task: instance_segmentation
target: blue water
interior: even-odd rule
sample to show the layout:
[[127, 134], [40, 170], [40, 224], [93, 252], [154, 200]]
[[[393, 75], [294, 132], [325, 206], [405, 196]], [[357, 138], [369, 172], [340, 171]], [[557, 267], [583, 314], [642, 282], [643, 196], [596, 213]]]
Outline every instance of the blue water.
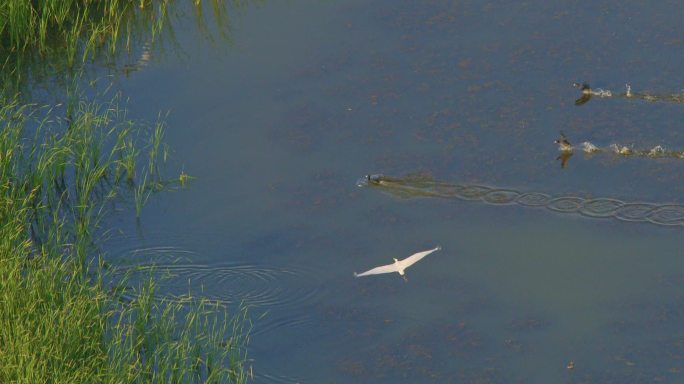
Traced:
[[[255, 382], [350, 383], [454, 382], [459, 383], [605, 383], [682, 382], [684, 366], [684, 270], [682, 229], [558, 214], [547, 210], [444, 199], [402, 199], [355, 185], [358, 178], [371, 172], [399, 176], [413, 172], [429, 173], [441, 181], [480, 184], [555, 195], [613, 198], [635, 202], [682, 203], [684, 160], [574, 155], [562, 169], [554, 141], [562, 129], [573, 142], [619, 143], [684, 150], [684, 104], [594, 98], [579, 108], [573, 101], [580, 96], [571, 82], [580, 81], [622, 92], [627, 82], [637, 91], [679, 93], [684, 87], [680, 65], [684, 59], [680, 3], [603, 2], [597, 3], [401, 1], [289, 1], [230, 8], [230, 39], [208, 42], [188, 14], [173, 25], [182, 53], [152, 50], [150, 63], [125, 77], [116, 78], [115, 88], [128, 96], [131, 115], [154, 121], [159, 111], [169, 110], [167, 140], [173, 151], [166, 171], [173, 175], [183, 170], [194, 177], [185, 190], [154, 195], [138, 223], [123, 214], [111, 223], [122, 231], [105, 245], [109, 260], [124, 265], [157, 262], [177, 275], [161, 284], [165, 294], [194, 293], [232, 303], [250, 303], [254, 326], [248, 352]], [[354, 279], [353, 274], [438, 245], [444, 248], [407, 270], [408, 283], [395, 274]]]

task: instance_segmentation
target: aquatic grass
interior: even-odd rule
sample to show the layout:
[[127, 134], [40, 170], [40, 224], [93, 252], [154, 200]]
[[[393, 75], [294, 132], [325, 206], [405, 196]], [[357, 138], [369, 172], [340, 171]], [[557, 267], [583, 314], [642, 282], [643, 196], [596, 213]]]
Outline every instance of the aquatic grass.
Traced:
[[160, 114], [156, 123], [152, 134], [150, 138], [149, 147], [148, 169], [151, 175], [153, 175], [159, 178], [159, 162], [160, 150], [162, 151], [161, 155], [162, 155], [161, 161], [166, 162], [168, 150], [163, 144], [164, 132], [164, 122]]
[[189, 175], [183, 170], [182, 170], [178, 178], [178, 182], [181, 188], [184, 188], [187, 182], [190, 182], [188, 181], [195, 178]]
[[[116, 316], [117, 326], [112, 328], [111, 338], [120, 342], [112, 344], [108, 352], [115, 362], [135, 361], [143, 367], [144, 382], [245, 382], [246, 378], [242, 362], [246, 359], [245, 348], [249, 332], [246, 306], [242, 308], [230, 318], [226, 320], [222, 305], [205, 300], [198, 300], [188, 296], [178, 298], [155, 300], [157, 287], [154, 279], [150, 278], [139, 283], [136, 288], [127, 290], [129, 297], [135, 298], [123, 311], [119, 311]], [[115, 371], [126, 372], [129, 365], [121, 364], [115, 367]], [[227, 339], [218, 336], [230, 334], [235, 336]], [[191, 367], [184, 370], [180, 367]], [[144, 355], [137, 352], [145, 351]]]
[[163, 18], [167, 16], [166, 7], [170, 0], [137, 0], [103, 0], [99, 1], [77, 0], [40, 0], [36, 1], [8, 0], [0, 3], [0, 13], [4, 22], [0, 22], [0, 46], [7, 51], [24, 51], [37, 48], [37, 53], [43, 56], [60, 47], [65, 47], [67, 52], [67, 60], [71, 66], [75, 63], [78, 52], [82, 52], [82, 59], [93, 57], [99, 49], [104, 48], [110, 52], [115, 52], [122, 36], [130, 37], [134, 30], [136, 19], [153, 20], [145, 26], [152, 27], [154, 32], [163, 25]]
[[15, 0], [0, 1], [0, 75], [2, 82], [1, 90], [6, 96], [19, 92], [27, 94], [31, 92], [28, 83], [35, 84], [45, 80], [69, 83], [72, 74], [80, 72], [88, 61], [112, 65], [120, 52], [132, 54], [136, 45], [142, 45], [141, 41], [155, 41], [159, 36], [159, 30], [168, 24], [167, 4], [172, 0], [103, 0], [99, 1], [81, 0], [39, 0], [35, 1]]
[[143, 205], [147, 202], [147, 201], [152, 191], [148, 188], [147, 177], [148, 174], [145, 172], [143, 179], [140, 183], [133, 187], [134, 201], [136, 216], [139, 220]]
[[[129, 185], [118, 185], [113, 176], [121, 166], [122, 137], [135, 137], [141, 126], [127, 119], [125, 111], [119, 107], [119, 97], [104, 103], [79, 99], [76, 105], [66, 106], [66, 118], [59, 117], [56, 109], [31, 105], [22, 105], [15, 99], [2, 100], [0, 110], [0, 382], [27, 383], [51, 382], [56, 383], [91, 382], [111, 383], [222, 382], [244, 382], [243, 362], [247, 336], [245, 326], [247, 319], [244, 307], [231, 316], [224, 307], [189, 298], [184, 302], [158, 300], [155, 282], [149, 278], [134, 284], [120, 281], [127, 289], [118, 289], [115, 278], [104, 268], [105, 262], [97, 252], [96, 242], [103, 218], [110, 212], [108, 202], [131, 193]], [[144, 186], [148, 171], [142, 169], [143, 180], [133, 180]], [[142, 187], [147, 196], [154, 190]]]
[[[91, 68], [87, 63], [95, 63], [116, 72], [127, 74], [147, 64], [156, 54], [164, 52], [164, 45], [171, 45], [176, 53], [183, 54], [182, 50], [176, 39], [171, 20], [187, 14], [184, 10], [176, 11], [183, 6], [173, 0], [36, 0], [0, 0], [0, 92], [10, 96], [20, 92], [23, 97], [33, 92], [36, 84], [47, 83], [62, 85], [69, 84], [74, 75]], [[213, 42], [215, 33], [223, 41], [229, 41], [231, 26], [225, 2], [214, 0], [211, 4], [212, 20], [204, 16], [202, 1], [192, 1], [189, 6], [196, 15], [197, 28], [208, 41]], [[244, 2], [235, 0], [231, 2], [236, 9], [242, 6]]]
[[126, 180], [131, 184], [133, 183], [135, 177], [136, 161], [139, 154], [139, 151], [134, 144], [132, 138], [127, 138], [122, 140], [122, 145], [119, 160], [119, 164], [121, 168], [125, 171], [126, 176]]

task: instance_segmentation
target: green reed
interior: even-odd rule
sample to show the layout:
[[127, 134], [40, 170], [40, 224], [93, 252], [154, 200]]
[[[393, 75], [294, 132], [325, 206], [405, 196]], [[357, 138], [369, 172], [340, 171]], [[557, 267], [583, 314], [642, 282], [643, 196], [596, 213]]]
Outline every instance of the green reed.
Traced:
[[25, 383], [72, 383], [76, 382], [123, 383], [245, 382], [243, 366], [248, 322], [244, 308], [230, 316], [222, 306], [188, 297], [185, 301], [158, 301], [155, 282], [151, 278], [135, 284], [115, 278], [104, 268], [106, 264], [96, 250], [103, 218], [112, 211], [112, 202], [123, 201], [137, 189], [148, 197], [153, 190], [144, 186], [154, 177], [146, 167], [132, 176], [131, 182], [120, 182], [116, 176], [128, 171], [120, 160], [127, 148], [144, 136], [163, 138], [163, 132], [146, 132], [145, 126], [129, 120], [117, 97], [104, 104], [79, 98], [75, 104], [52, 109], [33, 105], [21, 105], [15, 100], [0, 99], [0, 382]]
[[[176, 51], [179, 47], [170, 21], [186, 14], [184, 10], [176, 11], [186, 5], [167, 0], [2, 0], [0, 4], [0, 92], [9, 96], [21, 92], [24, 97], [32, 92], [37, 84], [49, 83], [48, 90], [56, 84], [68, 84], [73, 76], [92, 67], [83, 64], [89, 63], [127, 74], [144, 66], [162, 52], [162, 42], [166, 41]], [[213, 42], [213, 30], [217, 31], [221, 41], [229, 40], [231, 26], [227, 10], [229, 2], [236, 8], [243, 4], [243, 0], [212, 0], [208, 6], [199, 1], [189, 2], [188, 6], [196, 16], [197, 27], [208, 41]], [[213, 20], [204, 16], [203, 8], [210, 8], [213, 15]]]
[[169, 0], [102, 0], [98, 1], [84, 0], [41, 0], [35, 1], [7, 0], [0, 3], [0, 44], [5, 50], [21, 52], [34, 49], [42, 56], [48, 56], [56, 51], [66, 51], [67, 63], [71, 66], [78, 60], [93, 57], [101, 48], [113, 54], [119, 47], [118, 42], [124, 42], [124, 47], [128, 49], [136, 26], [147, 20], [146, 25], [151, 28], [154, 35], [162, 26]]

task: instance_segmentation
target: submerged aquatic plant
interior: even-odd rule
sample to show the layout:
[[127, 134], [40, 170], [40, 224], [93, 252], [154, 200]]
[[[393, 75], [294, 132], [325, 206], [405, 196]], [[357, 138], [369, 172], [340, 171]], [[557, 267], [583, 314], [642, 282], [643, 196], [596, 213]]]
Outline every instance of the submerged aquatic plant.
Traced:
[[[243, 367], [249, 325], [244, 307], [231, 316], [219, 305], [188, 297], [185, 301], [158, 300], [154, 281], [150, 279], [134, 284], [114, 278], [107, 270], [96, 245], [103, 217], [110, 211], [110, 204], [133, 193], [128, 183], [119, 183], [115, 176], [122, 172], [121, 155], [123, 138], [140, 137], [145, 127], [128, 120], [116, 97], [109, 102], [99, 103], [83, 99], [65, 108], [67, 117], [60, 116], [56, 109], [21, 104], [15, 100], [4, 99], [0, 108], [0, 382], [33, 383], [64, 383], [85, 382], [122, 383], [245, 382], [246, 376]], [[145, 168], [133, 176], [134, 187], [145, 186], [149, 172]]]

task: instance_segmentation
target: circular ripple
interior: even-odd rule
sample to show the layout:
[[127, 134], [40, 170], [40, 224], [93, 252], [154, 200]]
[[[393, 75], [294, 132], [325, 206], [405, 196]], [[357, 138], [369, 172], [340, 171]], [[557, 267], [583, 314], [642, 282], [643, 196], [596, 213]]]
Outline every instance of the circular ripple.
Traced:
[[586, 200], [580, 209], [580, 213], [588, 217], [605, 218], [614, 216], [617, 210], [625, 204], [625, 202], [619, 200], [606, 198], [597, 199], [590, 200]]
[[444, 198], [456, 198], [466, 200], [482, 200], [487, 203], [497, 205], [515, 203], [523, 206], [536, 207], [545, 207], [553, 211], [561, 213], [577, 213], [587, 217], [600, 218], [615, 218], [619, 220], [637, 222], [648, 222], [659, 225], [668, 226], [675, 226], [684, 225], [684, 205], [675, 204], [627, 203], [620, 200], [608, 198], [587, 199], [569, 196], [554, 197], [547, 194], [534, 192], [522, 193], [518, 191], [477, 185], [456, 184], [434, 181], [419, 183], [412, 183], [410, 179], [406, 181], [402, 186], [403, 197], [428, 196]]
[[260, 307], [287, 307], [313, 303], [320, 292], [319, 285], [312, 281], [310, 276], [315, 276], [315, 274], [297, 270], [254, 265], [250, 264], [213, 265], [180, 264], [156, 265], [139, 265], [128, 270], [133, 276], [153, 276], [159, 284], [161, 291], [168, 295], [180, 297], [189, 293], [195, 296], [201, 296], [209, 300], [229, 304], [243, 302], [248, 305]]
[[615, 215], [616, 218], [625, 221], [639, 222], [648, 220], [648, 218], [652, 211], [658, 208], [658, 206], [654, 204], [644, 203], [627, 203], [622, 206]]
[[461, 189], [457, 191], [458, 195], [454, 196], [462, 199], [469, 200], [479, 200], [486, 194], [492, 190], [492, 188], [483, 186], [473, 185], [463, 185]]
[[546, 206], [553, 198], [549, 195], [541, 193], [532, 192], [530, 193], [525, 193], [519, 196], [516, 200], [517, 203], [524, 206], [529, 206], [533, 207]]
[[[182, 245], [190, 242], [187, 234], [173, 237], [173, 245], [158, 245], [161, 244], [168, 244], [168, 235], [164, 234], [156, 233], [154, 234], [118, 235], [105, 240], [103, 247], [106, 249], [106, 258], [113, 263], [122, 266], [135, 265], [143, 263], [156, 263], [163, 264], [186, 263], [190, 262], [197, 257], [197, 253]], [[198, 241], [196, 236], [194, 241]]]
[[[292, 330], [302, 328], [309, 328], [316, 325], [316, 323], [313, 317], [308, 315], [300, 316], [292, 316], [291, 312], [283, 316], [277, 317], [271, 312], [266, 315], [262, 320], [258, 320], [254, 325], [253, 330], [249, 335], [253, 337], [268, 333], [285, 328], [291, 331]], [[309, 313], [313, 311], [314, 310], [308, 311]]]
[[652, 212], [649, 216], [648, 220], [653, 223], [661, 225], [675, 226], [684, 224], [684, 206], [678, 205], [665, 205], [659, 207]]
[[564, 213], [573, 213], [579, 211], [583, 204], [585, 200], [581, 198], [577, 197], [559, 197], [561, 198], [556, 198], [550, 201], [546, 207], [553, 211]]
[[483, 196], [483, 200], [488, 203], [493, 204], [501, 205], [502, 204], [510, 204], [516, 201], [520, 194], [519, 192], [512, 190], [499, 189], [497, 190], [493, 190], [487, 193]]
[[259, 368], [255, 368], [252, 377], [254, 382], [261, 383], [286, 384], [300, 384], [305, 382], [302, 379], [298, 378], [281, 375], [275, 374], [270, 374], [266, 372]]

